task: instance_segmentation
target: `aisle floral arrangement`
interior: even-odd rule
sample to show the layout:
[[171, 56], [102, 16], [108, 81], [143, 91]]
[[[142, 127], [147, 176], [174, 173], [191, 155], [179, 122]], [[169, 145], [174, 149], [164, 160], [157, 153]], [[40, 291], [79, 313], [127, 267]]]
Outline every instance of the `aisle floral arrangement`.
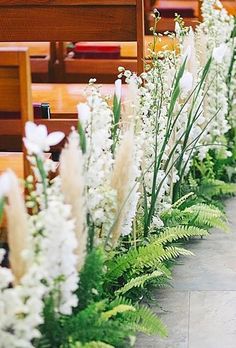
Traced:
[[[136, 333], [157, 334], [163, 337], [168, 334], [168, 330], [158, 317], [141, 300], [154, 288], [169, 286], [174, 260], [180, 256], [192, 256], [191, 252], [185, 248], [187, 240], [207, 236], [210, 228], [215, 227], [228, 231], [227, 219], [222, 209], [221, 197], [236, 193], [236, 141], [235, 124], [236, 96], [236, 22], [224, 9], [218, 0], [202, 0], [203, 22], [194, 30], [186, 27], [179, 16], [175, 17], [176, 33], [166, 33], [173, 42], [178, 42], [176, 50], [156, 52], [155, 45], [164, 35], [158, 33], [159, 13], [154, 10], [153, 43], [149, 48], [150, 56], [146, 64], [146, 71], [139, 76], [121, 67], [119, 78], [116, 82], [113, 102], [102, 97], [99, 86], [91, 79], [86, 92], [86, 102], [78, 106], [79, 120], [78, 129], [73, 129], [61, 153], [59, 166], [44, 156], [44, 152], [64, 140], [64, 133], [58, 132], [48, 133], [45, 126], [26, 123], [24, 143], [33, 173], [25, 182], [25, 187], [20, 184], [14, 173], [9, 170], [0, 177], [0, 220], [6, 214], [7, 222], [10, 267], [0, 266], [0, 348], [56, 347], [65, 348], [125, 348], [134, 346]], [[6, 259], [5, 250], [0, 248], [0, 263]], [[123, 97], [122, 84], [123, 79], [127, 85]]]

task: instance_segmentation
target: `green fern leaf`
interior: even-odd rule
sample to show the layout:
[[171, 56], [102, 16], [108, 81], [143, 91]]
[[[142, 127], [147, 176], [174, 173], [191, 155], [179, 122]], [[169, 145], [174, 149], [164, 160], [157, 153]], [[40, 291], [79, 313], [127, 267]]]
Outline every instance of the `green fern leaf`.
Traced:
[[124, 294], [132, 289], [136, 287], [143, 287], [146, 282], [156, 278], [163, 275], [163, 273], [159, 271], [155, 271], [150, 274], [147, 274], [133, 278], [121, 288], [116, 291], [116, 295], [119, 295]]
[[133, 306], [125, 304], [121, 304], [116, 306], [115, 307], [108, 311], [104, 312], [101, 314], [101, 318], [104, 320], [108, 320], [112, 317], [116, 316], [119, 313], [123, 313], [129, 311], [135, 311], [135, 308]]
[[155, 242], [163, 245], [169, 242], [170, 243], [176, 241], [180, 239], [188, 239], [194, 237], [202, 237], [208, 235], [208, 233], [206, 230], [193, 226], [187, 226], [181, 225], [179, 226], [166, 228], [156, 239], [155, 237]]
[[167, 335], [167, 329], [165, 325], [162, 322], [148, 307], [140, 306], [133, 315], [134, 325], [135, 329], [146, 334], [154, 335], [158, 335], [162, 337], [166, 337]]
[[212, 205], [208, 205], [203, 203], [200, 203], [187, 208], [182, 212], [192, 215], [193, 220], [196, 225], [201, 226], [214, 227], [219, 228], [225, 231], [229, 231], [229, 227], [225, 214], [221, 210], [216, 207]]

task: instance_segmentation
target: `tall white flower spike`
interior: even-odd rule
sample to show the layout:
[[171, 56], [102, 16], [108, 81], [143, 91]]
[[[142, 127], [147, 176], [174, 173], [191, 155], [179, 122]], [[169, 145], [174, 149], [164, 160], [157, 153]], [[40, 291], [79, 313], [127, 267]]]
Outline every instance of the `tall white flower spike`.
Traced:
[[221, 44], [217, 47], [216, 46], [213, 50], [212, 56], [215, 61], [219, 64], [221, 64], [222, 63], [225, 56], [227, 54], [228, 48], [227, 44], [223, 43]]
[[48, 134], [47, 127], [44, 125], [37, 125], [30, 121], [26, 123], [25, 128], [25, 135], [27, 135], [23, 138], [24, 144], [29, 154], [41, 155], [44, 151], [49, 151], [50, 147], [56, 145], [62, 141], [65, 136], [65, 134], [64, 133], [59, 131]]

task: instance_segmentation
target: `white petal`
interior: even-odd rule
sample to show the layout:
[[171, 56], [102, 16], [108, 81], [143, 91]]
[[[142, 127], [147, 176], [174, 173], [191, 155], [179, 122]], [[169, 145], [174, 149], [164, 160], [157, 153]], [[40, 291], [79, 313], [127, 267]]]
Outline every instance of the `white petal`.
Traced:
[[78, 117], [83, 126], [85, 126], [87, 123], [90, 117], [90, 110], [89, 106], [85, 103], [81, 103], [77, 105], [78, 115]]
[[213, 51], [212, 56], [215, 61], [219, 64], [221, 64], [222, 63], [225, 56], [228, 48], [226, 44], [224, 43], [223, 43], [219, 46], [214, 48]]
[[120, 102], [121, 98], [122, 90], [122, 83], [121, 79], [117, 79], [115, 82], [115, 94], [118, 102]]
[[54, 132], [50, 133], [47, 137], [47, 144], [48, 146], [52, 146], [56, 145], [62, 141], [65, 136], [66, 135], [62, 132], [58, 131], [59, 132]]
[[28, 121], [27, 123], [26, 121], [25, 128], [25, 132], [26, 138], [31, 139], [33, 139], [35, 132], [36, 134], [37, 125], [30, 121]]
[[42, 140], [46, 138], [48, 134], [47, 127], [44, 125], [38, 125], [37, 130], [37, 136], [42, 139]]
[[26, 138], [23, 138], [23, 141], [26, 148], [29, 154], [33, 154], [38, 155], [43, 151], [39, 145], [33, 142]]

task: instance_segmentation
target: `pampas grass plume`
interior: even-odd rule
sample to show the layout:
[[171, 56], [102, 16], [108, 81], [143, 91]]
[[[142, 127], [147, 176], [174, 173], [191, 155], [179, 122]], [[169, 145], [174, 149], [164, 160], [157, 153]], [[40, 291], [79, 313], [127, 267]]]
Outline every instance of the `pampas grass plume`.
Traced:
[[28, 266], [22, 255], [23, 250], [27, 249], [28, 241], [28, 227], [27, 212], [26, 210], [22, 192], [19, 186], [18, 180], [16, 176], [13, 171], [9, 170], [8, 173], [9, 177], [10, 185], [7, 195], [8, 202], [5, 207], [7, 218], [7, 223], [8, 241], [10, 253], [9, 254], [9, 259], [12, 272], [14, 275], [14, 281], [15, 285], [19, 284], [21, 279], [27, 271]]
[[126, 131], [123, 138], [117, 151], [111, 183], [113, 188], [117, 193], [117, 218], [112, 231], [112, 245], [115, 246], [121, 234], [122, 229], [122, 225], [124, 220], [126, 208], [126, 201], [129, 195], [131, 177], [134, 158], [134, 138], [133, 127]]
[[78, 271], [80, 271], [83, 267], [86, 255], [87, 238], [86, 219], [85, 197], [84, 196], [85, 186], [83, 172], [83, 157], [82, 152], [79, 146], [79, 140], [78, 136], [74, 130], [69, 137], [69, 142], [65, 148], [62, 151], [60, 159], [60, 173], [61, 179], [62, 191], [64, 195], [66, 203], [71, 205], [72, 209], [72, 215], [75, 220], [76, 230], [76, 235], [78, 243], [76, 252], [78, 257]]

